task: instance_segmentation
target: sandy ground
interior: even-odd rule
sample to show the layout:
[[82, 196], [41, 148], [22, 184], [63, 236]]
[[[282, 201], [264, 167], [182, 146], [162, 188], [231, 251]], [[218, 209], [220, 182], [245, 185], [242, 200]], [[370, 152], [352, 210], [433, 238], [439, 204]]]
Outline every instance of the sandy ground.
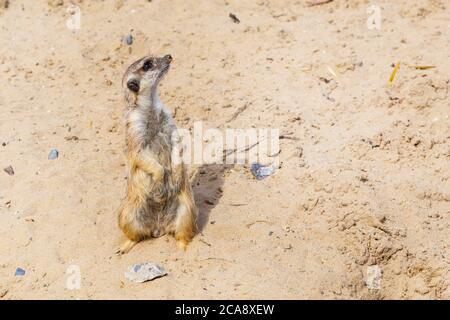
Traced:
[[[0, 297], [4, 299], [112, 299], [297, 298], [340, 299], [450, 299], [450, 99], [449, 92], [450, 58], [450, 4], [445, 0], [340, 1], [309, 7], [306, 1], [171, 0], [75, 1], [81, 9], [81, 29], [72, 32], [66, 26], [68, 1], [9, 0], [9, 7], [0, 9]], [[280, 140], [280, 168], [275, 175], [259, 182], [249, 173], [249, 166], [203, 166], [194, 190], [201, 214], [201, 231], [185, 253], [177, 251], [173, 237], [165, 237], [143, 242], [128, 254], [118, 258], [114, 253], [123, 237], [117, 226], [116, 211], [125, 191], [126, 178], [122, 110], [121, 76], [127, 64], [149, 52], [159, 55], [170, 53], [174, 58], [173, 66], [161, 87], [162, 100], [174, 113], [179, 127], [192, 128], [194, 121], [203, 121], [204, 127], [228, 128], [273, 127], [292, 138]], [[123, 274], [132, 263], [152, 261], [165, 267], [169, 276], [139, 285], [127, 281]], [[366, 25], [369, 4], [381, 6], [382, 30], [369, 30]], [[76, 264], [81, 270], [81, 288], [68, 291], [66, 269]], [[366, 285], [367, 271], [381, 270], [381, 287], [372, 289]], [[402, 61], [392, 85], [387, 84], [396, 61]], [[51, 148], [59, 149], [59, 159], [47, 160]], [[123, 43], [122, 38], [131, 32], [135, 40], [131, 46]], [[432, 65], [436, 68], [418, 71], [413, 65]], [[17, 266], [26, 270], [25, 276], [14, 276]], [[234, 24], [228, 13], [234, 13], [242, 22]], [[2, 169], [11, 165], [16, 173], [9, 175]]]

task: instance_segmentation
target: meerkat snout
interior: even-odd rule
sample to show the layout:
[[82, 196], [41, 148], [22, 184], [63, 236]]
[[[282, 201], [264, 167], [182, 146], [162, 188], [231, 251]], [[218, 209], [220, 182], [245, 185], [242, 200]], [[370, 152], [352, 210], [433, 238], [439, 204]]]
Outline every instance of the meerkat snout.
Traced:
[[172, 60], [172, 56], [169, 54], [165, 56], [164, 55], [164, 59], [170, 63]]

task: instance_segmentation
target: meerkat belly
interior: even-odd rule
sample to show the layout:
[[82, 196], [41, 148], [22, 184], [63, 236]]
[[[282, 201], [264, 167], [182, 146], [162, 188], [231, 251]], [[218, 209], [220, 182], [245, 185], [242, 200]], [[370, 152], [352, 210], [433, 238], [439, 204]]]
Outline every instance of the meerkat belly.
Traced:
[[172, 132], [170, 129], [168, 132], [160, 133], [157, 138], [153, 142], [151, 148], [154, 154], [158, 155], [158, 160], [164, 169], [164, 177], [163, 181], [164, 185], [168, 198], [172, 199], [180, 192], [182, 180], [180, 165], [173, 162], [172, 155], [173, 147], [171, 141], [171, 136]]
[[170, 168], [166, 168], [165, 171], [163, 181], [155, 182], [152, 176], [141, 170], [137, 169], [134, 174], [130, 176], [130, 190], [134, 197], [139, 198], [134, 202], [139, 203], [136, 212], [137, 223], [146, 230], [146, 234], [153, 237], [158, 237], [167, 233], [167, 230], [174, 220], [176, 216], [177, 203], [176, 198], [180, 188], [180, 182], [176, 181]]

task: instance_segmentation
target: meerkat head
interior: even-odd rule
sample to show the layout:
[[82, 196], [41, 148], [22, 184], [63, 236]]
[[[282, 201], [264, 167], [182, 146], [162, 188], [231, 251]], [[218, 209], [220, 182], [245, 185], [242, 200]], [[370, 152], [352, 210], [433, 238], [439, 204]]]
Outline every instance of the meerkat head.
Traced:
[[156, 89], [161, 79], [162, 79], [169, 69], [172, 58], [169, 54], [162, 57], [147, 56], [140, 59], [131, 64], [126, 71], [123, 80], [123, 85], [126, 92], [127, 99], [130, 97], [151, 97], [152, 94]]

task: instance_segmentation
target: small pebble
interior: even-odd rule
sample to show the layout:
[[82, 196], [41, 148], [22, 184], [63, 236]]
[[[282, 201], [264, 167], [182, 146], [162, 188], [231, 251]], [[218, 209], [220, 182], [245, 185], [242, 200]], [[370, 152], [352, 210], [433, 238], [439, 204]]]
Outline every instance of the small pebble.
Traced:
[[128, 45], [132, 45], [133, 41], [133, 36], [130, 34], [128, 34], [128, 35], [124, 37], [124, 42]]
[[15, 173], [13, 168], [11, 165], [5, 168], [4, 169], [5, 172], [12, 176]]
[[2, 298], [6, 296], [9, 291], [7, 290], [9, 289], [4, 289], [0, 290], [0, 298]]
[[252, 174], [256, 177], [257, 180], [261, 180], [275, 173], [275, 168], [272, 166], [264, 166], [258, 163], [253, 163], [251, 166], [251, 170]]
[[19, 267], [17, 267], [15, 271], [15, 276], [24, 276], [26, 271], [23, 269]]
[[239, 24], [240, 22], [240, 20], [235, 14], [231, 13], [230, 12], [229, 16], [233, 22]]
[[59, 154], [58, 150], [54, 149], [52, 149], [49, 154], [48, 157], [49, 160], [53, 160], [58, 158]]

